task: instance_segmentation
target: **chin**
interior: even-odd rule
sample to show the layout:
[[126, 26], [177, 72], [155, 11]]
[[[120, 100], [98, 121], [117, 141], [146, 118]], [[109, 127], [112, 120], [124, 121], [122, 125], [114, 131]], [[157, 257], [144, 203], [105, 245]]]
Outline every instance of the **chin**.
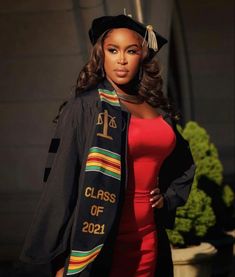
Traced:
[[117, 85], [125, 85], [131, 82], [133, 79], [127, 78], [123, 78], [119, 77], [121, 78], [113, 78], [112, 81]]
[[121, 80], [117, 80], [119, 81], [115, 81], [113, 82], [117, 85], [125, 85], [129, 83], [131, 81]]

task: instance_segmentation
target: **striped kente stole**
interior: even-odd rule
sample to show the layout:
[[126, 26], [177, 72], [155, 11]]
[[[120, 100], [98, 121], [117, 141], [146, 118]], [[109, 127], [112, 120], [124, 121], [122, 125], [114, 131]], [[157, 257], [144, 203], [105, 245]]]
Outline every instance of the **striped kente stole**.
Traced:
[[121, 110], [118, 98], [115, 91], [111, 91], [104, 89], [98, 89], [100, 100], [101, 101], [92, 144], [89, 150], [86, 162], [84, 183], [81, 187], [81, 191], [78, 208], [78, 213], [73, 230], [73, 242], [70, 256], [67, 260], [65, 271], [66, 276], [71, 275], [77, 276], [88, 266], [92, 263], [99, 254], [104, 244], [106, 238], [111, 228], [117, 208], [120, 190], [121, 180], [121, 125], [122, 121], [121, 116]]

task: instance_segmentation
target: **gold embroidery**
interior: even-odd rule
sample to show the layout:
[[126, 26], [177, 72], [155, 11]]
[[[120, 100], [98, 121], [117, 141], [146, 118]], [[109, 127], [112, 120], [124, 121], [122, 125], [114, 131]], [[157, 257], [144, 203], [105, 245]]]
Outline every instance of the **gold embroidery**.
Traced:
[[104, 235], [105, 232], [104, 231], [106, 226], [104, 225], [106, 224], [96, 224], [92, 222], [90, 222], [84, 221], [83, 224], [82, 232], [86, 233], [90, 233], [96, 235]]
[[101, 212], [102, 214], [104, 211], [104, 206], [102, 206], [92, 205], [90, 210], [90, 214], [93, 216], [99, 216]]
[[112, 137], [108, 135], [108, 128], [117, 128], [117, 124], [116, 123], [115, 118], [108, 114], [108, 110], [104, 110], [104, 112], [100, 113], [99, 112], [97, 123], [97, 125], [102, 125], [103, 123], [103, 133], [97, 133], [97, 136], [99, 136], [112, 140], [114, 139]]

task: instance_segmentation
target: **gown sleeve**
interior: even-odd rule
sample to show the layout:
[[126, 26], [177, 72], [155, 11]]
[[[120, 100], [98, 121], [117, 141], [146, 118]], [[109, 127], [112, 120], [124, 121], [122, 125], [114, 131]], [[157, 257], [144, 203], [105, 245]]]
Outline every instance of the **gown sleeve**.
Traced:
[[195, 166], [189, 145], [189, 144], [181, 135], [178, 131], [175, 125], [173, 126], [176, 136], [176, 145], [173, 151], [166, 159], [163, 163], [160, 171], [159, 178], [159, 186], [164, 198], [164, 205], [162, 209], [156, 209], [155, 213], [156, 215], [156, 220], [161, 222], [166, 228], [174, 228], [175, 215], [177, 207], [181, 206], [185, 204], [188, 198], [190, 192], [194, 177], [195, 171]]
[[55, 257], [67, 249], [77, 197], [78, 183], [78, 178], [80, 167], [78, 156], [78, 121], [81, 111], [81, 104], [79, 99], [70, 99], [60, 115], [53, 138], [51, 140], [44, 176], [44, 184], [41, 197], [29, 231], [26, 237], [20, 257], [21, 261], [33, 263], [47, 263]]

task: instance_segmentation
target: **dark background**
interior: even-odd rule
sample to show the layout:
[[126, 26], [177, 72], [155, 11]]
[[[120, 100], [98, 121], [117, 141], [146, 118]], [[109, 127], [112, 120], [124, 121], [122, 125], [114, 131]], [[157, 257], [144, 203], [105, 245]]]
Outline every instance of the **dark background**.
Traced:
[[[0, 183], [0, 260], [7, 270], [10, 262], [16, 261], [42, 189], [42, 178], [48, 146], [53, 130], [52, 120], [56, 113], [59, 105], [69, 94], [75, 82], [82, 65], [87, 61], [89, 46], [87, 31], [93, 18], [104, 14], [115, 15], [123, 13], [123, 7], [137, 19], [135, 1], [107, 1], [37, 0], [16, 0], [8, 1], [0, 0], [0, 117], [0, 168], [1, 174]], [[211, 139], [218, 148], [220, 157], [224, 166], [225, 181], [234, 185], [235, 166], [234, 80], [234, 2], [230, 0], [196, 0], [159, 0], [155, 1], [142, 1], [144, 22], [152, 25], [170, 41], [161, 51], [160, 56], [165, 83], [164, 92], [173, 95], [184, 115], [185, 121], [194, 119], [209, 132]], [[2, 269], [0, 276], [5, 276]]]

